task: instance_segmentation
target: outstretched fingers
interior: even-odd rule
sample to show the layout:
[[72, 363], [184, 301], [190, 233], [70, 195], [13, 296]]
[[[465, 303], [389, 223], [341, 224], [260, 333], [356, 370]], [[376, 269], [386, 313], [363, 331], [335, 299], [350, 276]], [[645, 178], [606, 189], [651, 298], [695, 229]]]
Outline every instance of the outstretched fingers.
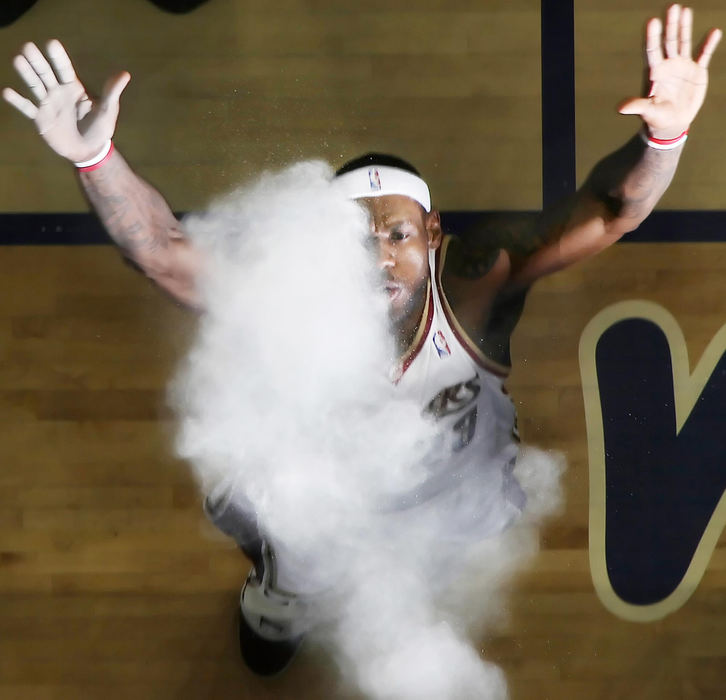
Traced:
[[674, 4], [668, 8], [666, 15], [665, 32], [664, 45], [666, 58], [672, 58], [679, 55], [679, 34], [681, 14], [681, 9], [680, 5]]
[[17, 56], [13, 59], [13, 65], [18, 74], [27, 86], [33, 95], [39, 102], [45, 99], [47, 95], [47, 89], [25, 56], [21, 54]]
[[664, 58], [662, 46], [662, 33], [663, 27], [660, 18], [653, 18], [646, 24], [646, 52], [648, 64], [651, 69], [663, 62]]
[[652, 69], [667, 58], [679, 57], [690, 59], [692, 55], [692, 45], [693, 13], [692, 8], [674, 4], [669, 7], [666, 13], [665, 28], [659, 18], [653, 18], [648, 22], [646, 30], [646, 51], [649, 65]]
[[682, 9], [680, 17], [679, 38], [679, 55], [684, 58], [691, 59], [692, 55], [692, 39], [693, 17], [693, 12], [691, 8], [687, 7]]
[[47, 44], [47, 53], [50, 63], [45, 56], [35, 44], [31, 42], [25, 44], [18, 55], [13, 60], [13, 65], [22, 80], [28, 88], [35, 102], [21, 95], [11, 88], [5, 88], [2, 93], [5, 100], [29, 119], [35, 120], [39, 112], [39, 106], [48, 99], [49, 92], [60, 85], [79, 84], [75, 71], [68, 55], [61, 43], [54, 39]]
[[722, 37], [722, 31], [719, 29], [712, 29], [705, 39], [697, 60], [698, 65], [707, 69], [712, 56]]
[[[692, 59], [693, 10], [689, 7], [681, 7], [678, 3], [669, 7], [666, 13], [665, 28], [657, 17], [648, 22], [646, 30], [646, 50], [649, 67], [653, 69], [666, 59], [677, 57]], [[704, 68], [708, 67], [711, 57], [722, 37], [721, 29], [712, 29], [707, 36], [696, 59], [697, 64]]]
[[52, 88], [58, 85], [58, 81], [53, 70], [43, 54], [34, 43], [30, 42], [23, 46], [22, 53], [47, 90]]
[[57, 39], [53, 39], [48, 43], [46, 48], [49, 59], [61, 84], [67, 84], [76, 81], [77, 77], [71, 61], [64, 47]]
[[648, 128], [662, 134], [679, 133], [690, 124], [702, 105], [707, 85], [707, 66], [722, 36], [721, 30], [713, 29], [709, 32], [695, 60], [693, 56], [693, 10], [674, 3], [666, 10], [664, 22], [657, 18], [650, 19], [646, 25], [645, 44], [651, 83], [650, 91], [647, 97], [630, 98], [620, 104], [618, 110], [623, 114], [639, 115]]
[[10, 104], [17, 109], [24, 115], [34, 121], [38, 113], [38, 108], [31, 101], [17, 93], [16, 91], [11, 88], [4, 88], [2, 92], [3, 98]]

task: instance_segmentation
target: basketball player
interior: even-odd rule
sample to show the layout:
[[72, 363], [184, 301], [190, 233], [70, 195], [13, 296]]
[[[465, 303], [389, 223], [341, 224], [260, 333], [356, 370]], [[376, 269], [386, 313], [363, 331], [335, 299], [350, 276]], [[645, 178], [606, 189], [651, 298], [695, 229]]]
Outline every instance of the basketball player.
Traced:
[[[371, 153], [347, 164], [337, 172], [337, 182], [346, 196], [360, 200], [369, 211], [371, 232], [390, 306], [390, 318], [401, 358], [394, 377], [401, 394], [424, 396], [423, 407], [442, 422], [450, 439], [450, 469], [423, 484], [416, 498], [460, 498], [452, 474], [465, 486], [470, 514], [468, 533], [450, 533], [452, 537], [487, 537], [503, 530], [519, 516], [526, 500], [511, 472], [518, 451], [514, 410], [501, 385], [509, 369], [509, 339], [522, 311], [525, 293], [536, 280], [598, 253], [638, 226], [655, 206], [673, 176], [691, 125], [706, 95], [709, 61], [722, 35], [718, 29], [710, 31], [694, 61], [691, 48], [692, 10], [673, 4], [667, 11], [664, 25], [657, 17], [648, 21], [645, 40], [651, 84], [648, 96], [624, 101], [618, 111], [641, 116], [642, 129], [617, 151], [600, 161], [571, 200], [534, 218], [516, 216], [499, 218], [469, 241], [442, 235], [439, 213], [432, 206], [428, 186], [413, 167], [398, 158]], [[31, 100], [6, 87], [3, 97], [33, 122], [48, 146], [77, 166], [82, 187], [114, 241], [145, 274], [176, 299], [194, 308], [202, 305], [197, 283], [205, 263], [160, 194], [135, 174], [112, 143], [121, 94], [131, 77], [125, 71], [109, 80], [99, 101], [90, 100], [59, 41], [49, 42], [46, 56], [33, 44], [26, 44], [13, 63], [34, 98]], [[253, 505], [237, 494], [222, 490], [207, 498], [206, 509], [213, 521], [242, 547], [254, 564], [241, 596], [240, 644], [245, 661], [257, 673], [272, 674], [282, 669], [294, 654], [304, 629], [296, 625], [298, 601], [281, 590], [294, 588], [294, 581], [282, 581], [269, 543], [256, 527]], [[401, 499], [400, 509], [418, 507]], [[477, 425], [477, 417], [488, 416], [485, 426]]]

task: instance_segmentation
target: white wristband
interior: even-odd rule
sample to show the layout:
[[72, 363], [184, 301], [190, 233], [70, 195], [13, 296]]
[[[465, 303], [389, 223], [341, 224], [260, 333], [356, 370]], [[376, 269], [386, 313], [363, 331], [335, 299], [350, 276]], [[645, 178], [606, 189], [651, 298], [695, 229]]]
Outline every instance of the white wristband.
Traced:
[[104, 160], [108, 155], [112, 146], [112, 142], [110, 138], [104, 145], [100, 152], [94, 157], [86, 161], [78, 162], [74, 162], [75, 168], [87, 168], [98, 164]]
[[658, 150], [672, 150], [681, 146], [688, 139], [688, 130], [684, 131], [681, 135], [673, 139], [656, 139], [650, 136], [647, 129], [643, 128], [640, 132], [641, 137], [648, 147]]

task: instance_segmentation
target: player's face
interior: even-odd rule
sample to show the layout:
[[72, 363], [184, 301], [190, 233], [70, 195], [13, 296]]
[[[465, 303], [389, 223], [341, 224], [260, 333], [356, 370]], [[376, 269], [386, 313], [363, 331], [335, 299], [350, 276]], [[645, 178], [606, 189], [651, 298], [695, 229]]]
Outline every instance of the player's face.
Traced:
[[439, 246], [441, 236], [438, 213], [434, 211], [428, 214], [415, 200], [403, 195], [388, 195], [360, 200], [369, 209], [372, 247], [376, 254], [382, 277], [382, 284], [389, 297], [391, 321], [395, 324], [404, 324], [408, 321], [418, 322], [425, 303], [426, 289], [429, 276], [428, 251]]

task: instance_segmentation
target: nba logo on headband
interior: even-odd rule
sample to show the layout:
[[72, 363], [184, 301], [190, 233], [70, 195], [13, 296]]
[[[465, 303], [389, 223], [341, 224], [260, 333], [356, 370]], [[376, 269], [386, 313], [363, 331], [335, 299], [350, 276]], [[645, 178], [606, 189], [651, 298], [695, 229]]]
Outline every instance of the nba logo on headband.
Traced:
[[349, 171], [335, 177], [336, 187], [346, 196], [352, 199], [393, 195], [402, 195], [410, 197], [419, 203], [427, 212], [431, 212], [431, 201], [428, 186], [420, 177], [408, 171], [396, 167], [381, 165], [370, 167], [366, 166]]

